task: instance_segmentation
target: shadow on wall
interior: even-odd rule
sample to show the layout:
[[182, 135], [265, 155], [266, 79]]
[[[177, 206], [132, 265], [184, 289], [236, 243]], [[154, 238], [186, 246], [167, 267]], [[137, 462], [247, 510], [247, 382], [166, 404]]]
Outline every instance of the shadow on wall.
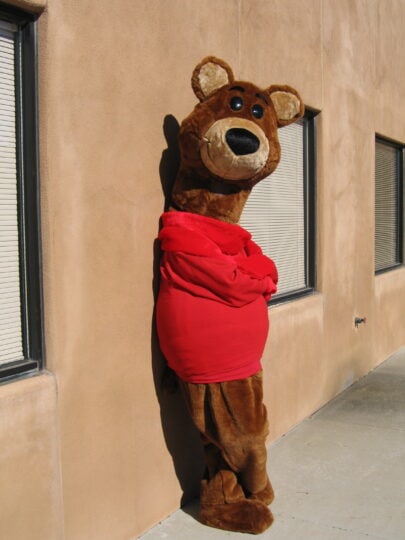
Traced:
[[[168, 367], [159, 348], [154, 314], [152, 323], [151, 344], [153, 374], [156, 393], [159, 402], [162, 427], [167, 448], [171, 455], [177, 477], [183, 492], [181, 504], [185, 503], [199, 494], [199, 482], [203, 473], [203, 455], [200, 439], [197, 431], [188, 415], [175, 375]], [[165, 210], [168, 209], [171, 192], [177, 172], [180, 158], [177, 140], [179, 125], [173, 115], [167, 115], [164, 120], [163, 129], [167, 144], [167, 149], [163, 151], [160, 166], [160, 177], [165, 200]], [[153, 289], [154, 298], [156, 302], [159, 287], [159, 271], [160, 249], [157, 239], [154, 244]]]

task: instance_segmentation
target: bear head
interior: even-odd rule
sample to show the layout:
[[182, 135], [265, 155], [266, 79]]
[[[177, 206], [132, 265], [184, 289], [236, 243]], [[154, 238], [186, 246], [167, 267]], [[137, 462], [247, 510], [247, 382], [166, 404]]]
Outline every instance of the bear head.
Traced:
[[297, 91], [288, 86], [273, 85], [263, 90], [251, 83], [235, 80], [231, 68], [223, 61], [211, 56], [202, 60], [193, 71], [192, 86], [199, 101], [193, 111], [181, 124], [179, 136], [180, 156], [180, 167], [172, 192], [173, 209], [197, 213], [232, 223], [237, 223], [250, 192], [254, 185], [272, 173], [278, 165], [281, 156], [277, 130], [299, 119], [303, 115], [304, 105]]

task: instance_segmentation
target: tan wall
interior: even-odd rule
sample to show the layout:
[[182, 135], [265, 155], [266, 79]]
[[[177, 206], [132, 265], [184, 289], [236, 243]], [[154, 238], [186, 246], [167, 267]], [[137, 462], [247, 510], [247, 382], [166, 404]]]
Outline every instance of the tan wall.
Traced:
[[[42, 454], [48, 477], [48, 487], [30, 470], [16, 470], [19, 454], [15, 450], [12, 473], [18, 483], [26, 473], [27, 483], [40, 486], [38, 508], [59, 508], [63, 497], [64, 531], [66, 540], [125, 540], [134, 538], [178, 506], [184, 490], [186, 498], [195, 492], [201, 467], [197, 440], [178, 397], [163, 396], [157, 386], [163, 366], [152, 325], [156, 268], [154, 241], [163, 204], [162, 186], [172, 174], [173, 163], [165, 151], [167, 147], [163, 125], [167, 114], [180, 121], [196, 103], [188, 82], [194, 65], [208, 53], [228, 60], [237, 75], [264, 85], [285, 82], [299, 89], [307, 105], [323, 111], [318, 118], [318, 262], [318, 292], [313, 296], [271, 308], [271, 335], [264, 357], [266, 399], [269, 409], [274, 440], [405, 343], [405, 268], [374, 278], [374, 132], [405, 142], [405, 55], [396, 36], [402, 36], [405, 20], [405, 6], [401, 0], [236, 0], [195, 2], [190, 0], [50, 0], [39, 24], [41, 182], [47, 367], [56, 377], [58, 392], [57, 407], [41, 430], [35, 430], [35, 422], [43, 422], [43, 411], [38, 412], [32, 425], [26, 420], [32, 399], [21, 389], [23, 447], [30, 456], [31, 435], [49, 442]], [[62, 538], [58, 511], [54, 509], [47, 534], [36, 521], [35, 538]], [[10, 387], [18, 394], [20, 382], [0, 387], [0, 408]], [[354, 329], [354, 316], [367, 316], [367, 324]], [[166, 136], [172, 139], [173, 120], [165, 120]], [[59, 443], [61, 482], [54, 462]], [[0, 437], [6, 437], [11, 425], [1, 425]], [[10, 524], [9, 540], [21, 539]], [[43, 2], [31, 1], [35, 10]], [[27, 515], [37, 511], [31, 503]], [[31, 0], [13, 1], [22, 6]], [[56, 437], [59, 422], [60, 442]]]
[[56, 411], [56, 387], [54, 377], [46, 373], [39, 376], [14, 382], [0, 387], [0, 538], [7, 540], [33, 540], [58, 539], [63, 537], [63, 510], [62, 505], [58, 423]]

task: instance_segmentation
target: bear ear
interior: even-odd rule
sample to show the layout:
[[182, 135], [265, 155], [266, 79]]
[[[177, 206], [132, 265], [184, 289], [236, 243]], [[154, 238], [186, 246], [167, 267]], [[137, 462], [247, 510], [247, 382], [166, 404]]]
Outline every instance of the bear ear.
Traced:
[[305, 107], [301, 98], [296, 90], [286, 85], [273, 85], [267, 90], [274, 106], [277, 117], [278, 128], [294, 122], [303, 116]]
[[229, 84], [235, 80], [231, 69], [229, 65], [223, 61], [212, 56], [210, 56], [203, 59], [194, 69], [192, 77], [192, 87], [197, 98], [201, 101], [203, 101], [218, 89]]

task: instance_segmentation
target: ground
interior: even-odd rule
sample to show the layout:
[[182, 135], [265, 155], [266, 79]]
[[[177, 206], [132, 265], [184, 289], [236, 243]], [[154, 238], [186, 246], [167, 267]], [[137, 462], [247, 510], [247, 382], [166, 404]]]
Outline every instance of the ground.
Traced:
[[[274, 525], [264, 533], [254, 537], [272, 540], [404, 540], [405, 533], [405, 346], [376, 369], [349, 388], [311, 417], [269, 447], [269, 471], [276, 493], [276, 500], [271, 507], [275, 520]], [[198, 522], [198, 502], [196, 501], [177, 512], [142, 536], [141, 540], [207, 540], [233, 537], [248, 538], [252, 536], [207, 528]]]

